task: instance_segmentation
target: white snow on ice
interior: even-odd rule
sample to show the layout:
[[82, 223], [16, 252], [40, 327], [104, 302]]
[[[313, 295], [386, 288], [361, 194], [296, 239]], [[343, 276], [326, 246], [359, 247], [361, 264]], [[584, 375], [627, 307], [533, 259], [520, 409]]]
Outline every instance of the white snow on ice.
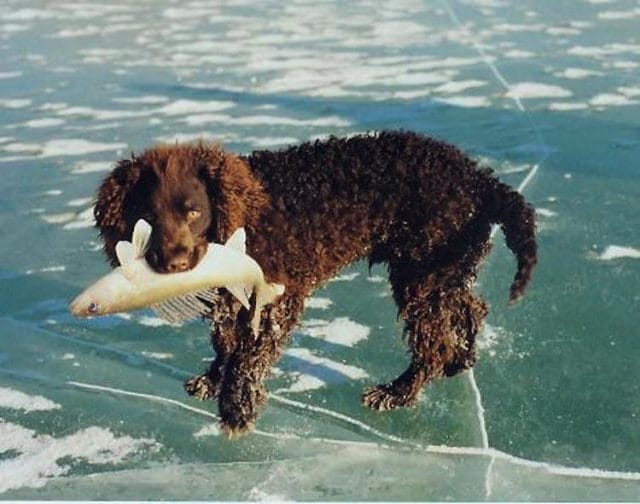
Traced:
[[[0, 452], [14, 451], [20, 454], [0, 461], [0, 494], [12, 489], [27, 487], [36, 488], [44, 486], [49, 478], [61, 476], [70, 472], [79, 459], [83, 459], [90, 464], [116, 464], [122, 462], [129, 456], [143, 449], [156, 450], [162, 445], [151, 439], [147, 438], [136, 439], [129, 436], [116, 436], [108, 429], [94, 426], [79, 430], [71, 434], [58, 438], [45, 434], [40, 434], [33, 430], [0, 419]], [[64, 464], [57, 462], [62, 459], [66, 459]]]
[[302, 373], [295, 372], [290, 374], [294, 380], [292, 384], [285, 388], [276, 389], [275, 393], [298, 393], [313, 390], [317, 390], [326, 386], [326, 382], [314, 376]]
[[370, 328], [355, 322], [346, 317], [338, 317], [331, 321], [312, 319], [304, 322], [301, 331], [303, 334], [332, 343], [344, 346], [352, 347], [368, 337], [370, 333]]
[[573, 94], [568, 90], [559, 86], [530, 82], [523, 82], [511, 85], [505, 95], [506, 96], [513, 99], [529, 99], [552, 98], [560, 98], [569, 97]]
[[598, 256], [598, 259], [606, 261], [618, 259], [623, 258], [632, 258], [636, 259], [640, 258], [640, 249], [626, 246], [610, 245]]
[[444, 103], [449, 105], [466, 108], [474, 108], [485, 107], [489, 106], [491, 102], [488, 97], [482, 96], [451, 96], [453, 97], [441, 98], [436, 98], [435, 101]]
[[6, 108], [13, 109], [23, 108], [31, 105], [32, 101], [29, 99], [0, 99], [0, 107]]
[[588, 103], [572, 102], [553, 102], [548, 105], [549, 110], [562, 111], [571, 111], [588, 109], [589, 107]]
[[234, 106], [234, 103], [229, 101], [197, 101], [184, 99], [180, 99], [158, 108], [157, 112], [167, 115], [181, 115], [197, 113], [212, 112], [216, 112], [228, 109]]
[[602, 93], [595, 96], [589, 100], [589, 104], [594, 107], [626, 106], [630, 105], [634, 105], [640, 103], [638, 100], [634, 100], [622, 94], [608, 93]]
[[5, 408], [17, 410], [21, 410], [26, 412], [39, 411], [47, 411], [61, 408], [60, 405], [42, 396], [36, 395], [37, 396], [28, 395], [22, 392], [10, 388], [0, 387], [0, 408]]
[[317, 297], [313, 296], [315, 297], [310, 297], [306, 299], [304, 304], [305, 308], [318, 309], [326, 310], [333, 305], [333, 301], [331, 299], [323, 297]]
[[363, 379], [368, 377], [368, 374], [361, 368], [337, 362], [328, 358], [317, 356], [309, 350], [305, 348], [290, 348], [284, 351], [286, 355], [300, 359], [310, 364], [322, 366], [334, 371], [336, 371], [351, 379], [358, 380]]
[[174, 358], [174, 354], [167, 352], [158, 352], [146, 351], [142, 351], [141, 354], [146, 357], [152, 359], [162, 360], [166, 360]]
[[73, 168], [71, 169], [71, 173], [76, 174], [81, 174], [97, 172], [109, 171], [114, 167], [114, 163], [105, 161], [96, 161], [92, 162], [86, 161], [82, 161], [75, 164]]
[[602, 76], [605, 74], [603, 72], [581, 68], [570, 67], [558, 72], [552, 74], [557, 77], [571, 79], [582, 79], [587, 77], [596, 76]]
[[439, 86], [434, 89], [434, 92], [438, 93], [442, 93], [451, 94], [459, 93], [468, 89], [483, 87], [487, 85], [486, 81], [474, 79], [468, 79], [470, 80], [454, 81], [448, 82]]

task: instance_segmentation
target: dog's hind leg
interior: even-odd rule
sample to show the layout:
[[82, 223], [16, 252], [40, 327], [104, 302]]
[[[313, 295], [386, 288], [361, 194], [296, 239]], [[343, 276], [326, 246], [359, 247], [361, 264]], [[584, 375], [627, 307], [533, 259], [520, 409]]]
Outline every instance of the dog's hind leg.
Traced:
[[364, 390], [362, 400], [365, 405], [376, 410], [387, 410], [414, 404], [423, 385], [437, 377], [453, 375], [472, 366], [475, 361], [475, 337], [487, 313], [486, 303], [473, 295], [470, 290], [478, 263], [489, 250], [487, 225], [486, 232], [476, 234], [476, 240], [472, 240], [466, 244], [465, 250], [457, 253], [455, 247], [424, 261], [390, 261], [390, 276], [394, 297], [399, 309], [399, 315], [405, 322], [404, 335], [410, 347], [411, 362], [407, 369], [393, 381]]
[[453, 375], [472, 366], [475, 361], [475, 337], [487, 313], [486, 304], [464, 287], [451, 287], [438, 281], [442, 280], [430, 275], [421, 281], [404, 287], [404, 302], [400, 309], [400, 316], [405, 320], [404, 335], [411, 350], [411, 362], [407, 369], [393, 381], [365, 390], [363, 397], [363, 403], [373, 409], [386, 410], [414, 404], [423, 385], [437, 377]]

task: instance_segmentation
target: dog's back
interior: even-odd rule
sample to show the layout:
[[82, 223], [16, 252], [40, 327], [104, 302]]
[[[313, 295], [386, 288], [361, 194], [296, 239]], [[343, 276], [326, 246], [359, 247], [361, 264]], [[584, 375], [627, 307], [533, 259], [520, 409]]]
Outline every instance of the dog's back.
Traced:
[[469, 234], [477, 234], [479, 228], [486, 229], [493, 223], [501, 224], [507, 238], [507, 244], [517, 256], [519, 269], [511, 291], [511, 300], [522, 294], [535, 264], [534, 213], [522, 196], [497, 180], [490, 169], [483, 168], [452, 145], [415, 133], [401, 131], [362, 135], [309, 142], [280, 151], [257, 151], [245, 159], [262, 182], [272, 201], [272, 211], [265, 215], [264, 225], [269, 227], [270, 220], [276, 221], [288, 240], [290, 257], [297, 255], [314, 270], [313, 275], [320, 281], [330, 278], [338, 269], [354, 260], [368, 257], [371, 263], [395, 261], [422, 261], [431, 254], [451, 253], [450, 247], [470, 246]]

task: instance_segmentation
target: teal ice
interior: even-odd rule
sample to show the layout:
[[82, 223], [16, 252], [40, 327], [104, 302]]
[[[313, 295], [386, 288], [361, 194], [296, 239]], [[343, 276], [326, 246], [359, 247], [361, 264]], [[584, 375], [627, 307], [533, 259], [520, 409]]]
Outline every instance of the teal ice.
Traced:
[[[531, 0], [261, 1], [3, 0], [0, 13], [0, 498], [58, 499], [395, 500], [640, 500], [640, 2], [633, 0], [535, 1]], [[472, 372], [428, 385], [416, 408], [386, 413], [370, 412], [359, 404], [361, 388], [395, 377], [407, 359], [383, 267], [369, 273], [362, 263], [347, 269], [308, 300], [305, 318], [268, 384], [272, 395], [254, 433], [232, 443], [217, 433], [215, 403], [200, 403], [184, 395], [181, 381], [203, 369], [212, 355], [204, 323], [170, 327], [146, 311], [91, 320], [74, 320], [66, 310], [69, 299], [107, 270], [92, 223], [91, 208], [96, 186], [116, 160], [156, 142], [210, 138], [237, 152], [275, 148], [332, 134], [343, 135], [387, 128], [413, 129], [457, 144], [520, 189], [538, 210], [540, 261], [526, 298], [512, 307], [505, 302], [515, 265], [499, 232], [476, 287], [492, 308], [479, 342], [479, 361]]]

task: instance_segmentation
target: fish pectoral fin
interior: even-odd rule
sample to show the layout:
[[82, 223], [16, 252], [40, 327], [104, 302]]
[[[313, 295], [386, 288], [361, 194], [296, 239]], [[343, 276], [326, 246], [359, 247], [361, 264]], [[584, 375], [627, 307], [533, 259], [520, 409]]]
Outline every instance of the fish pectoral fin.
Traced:
[[247, 310], [250, 310], [250, 305], [249, 298], [251, 291], [248, 291], [244, 284], [233, 284], [224, 286], [236, 299], [238, 299]]
[[159, 316], [171, 324], [178, 324], [186, 320], [190, 320], [204, 315], [210, 311], [210, 307], [198, 298], [199, 294], [189, 294], [169, 299], [153, 305], [151, 307]]
[[115, 250], [117, 258], [121, 266], [125, 266], [135, 260], [136, 258], [134, 247], [132, 243], [127, 241], [118, 241], [115, 247]]
[[244, 254], [246, 253], [246, 233], [244, 227], [239, 227], [241, 228], [236, 229], [229, 239], [225, 242], [225, 246], [231, 248], [240, 252]]
[[148, 248], [150, 242], [152, 231], [151, 225], [143, 219], [139, 219], [135, 224], [132, 237], [132, 243], [136, 258], [144, 256]]
[[271, 283], [270, 282], [269, 287], [274, 296], [274, 298], [282, 295], [285, 291], [285, 287], [283, 284], [275, 283]]
[[263, 307], [275, 301], [275, 299], [283, 294], [285, 290], [285, 286], [283, 284], [275, 283], [268, 283], [265, 288], [259, 289], [256, 298], [256, 304], [253, 316], [251, 322], [251, 326], [254, 337], [257, 338], [260, 324], [261, 312]]

